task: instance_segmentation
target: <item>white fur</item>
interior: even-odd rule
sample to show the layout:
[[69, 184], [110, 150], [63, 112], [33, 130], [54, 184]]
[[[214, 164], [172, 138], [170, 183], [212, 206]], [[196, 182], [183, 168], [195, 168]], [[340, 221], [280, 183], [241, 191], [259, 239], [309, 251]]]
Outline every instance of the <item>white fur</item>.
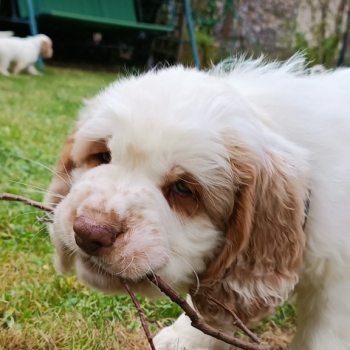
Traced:
[[[0, 73], [7, 76], [11, 74], [8, 72], [11, 62], [15, 64], [13, 71], [13, 74], [17, 74], [26, 69], [31, 75], [37, 75], [41, 74], [36, 69], [34, 65], [37, 60], [38, 60], [41, 49], [42, 43], [46, 42], [50, 45], [52, 45], [51, 39], [45, 35], [40, 34], [30, 37], [23, 38], [8, 36], [0, 37]], [[47, 54], [48, 58], [52, 56], [53, 52], [52, 47]]]
[[[222, 135], [237, 134], [255, 155], [257, 166], [268, 165], [268, 152], [280, 154], [286, 159], [291, 173], [308, 179], [311, 192], [310, 210], [305, 232], [306, 238], [305, 257], [297, 288], [299, 314], [298, 329], [290, 350], [350, 350], [350, 200], [350, 69], [344, 69], [312, 75], [305, 69], [303, 57], [297, 55], [284, 64], [276, 63], [264, 64], [262, 59], [255, 61], [234, 60], [226, 62], [208, 73], [178, 66], [115, 82], [82, 110], [72, 156], [78, 162], [87, 140], [107, 139], [112, 156], [112, 163], [88, 170], [80, 169], [73, 176], [73, 186], [69, 194], [57, 207], [51, 237], [57, 248], [63, 243], [77, 254], [77, 274], [89, 284], [109, 292], [120, 292], [119, 277], [131, 278], [135, 283], [135, 288], [144, 293], [154, 293], [154, 288], [140, 278], [150, 270], [155, 271], [174, 287], [185, 290], [190, 283], [197, 283], [193, 271], [199, 274], [205, 270], [206, 262], [214, 256], [221, 245], [222, 232], [215, 228], [208, 217], [183, 218], [170, 208], [159, 189], [162, 177], [174, 166], [179, 165], [195, 176], [204, 187], [217, 186], [219, 192], [229, 188], [232, 174]], [[127, 245], [122, 255], [108, 261], [108, 266], [97, 259], [93, 261], [104, 271], [102, 275], [83, 264], [82, 254], [74, 241], [74, 234], [69, 217], [74, 209], [79, 213], [87, 213], [92, 207], [102, 212], [114, 210], [121, 216], [143, 215], [145, 222], [128, 233]], [[191, 327], [184, 315], [171, 327], [161, 331], [155, 339], [157, 349], [164, 350], [177, 349], [208, 350], [225, 349], [224, 345], [204, 337]], [[233, 288], [246, 299], [252, 299], [257, 292], [263, 297], [269, 295], [268, 287], [258, 283], [254, 291], [248, 286], [242, 288], [234, 281], [227, 281], [227, 288]], [[283, 303], [292, 287], [287, 284], [276, 297]], [[133, 262], [131, 258], [147, 247], [151, 249], [148, 256], [140, 254], [139, 262]]]
[[15, 34], [14, 33], [13, 31], [0, 31], [0, 38], [11, 37]]

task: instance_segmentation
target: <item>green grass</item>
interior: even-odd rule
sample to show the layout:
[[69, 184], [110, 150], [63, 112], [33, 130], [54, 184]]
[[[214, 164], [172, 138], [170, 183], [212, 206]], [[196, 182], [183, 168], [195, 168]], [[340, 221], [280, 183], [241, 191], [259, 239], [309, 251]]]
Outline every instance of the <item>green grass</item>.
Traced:
[[[37, 223], [36, 217], [41, 212], [18, 203], [0, 202], [0, 350], [55, 349], [77, 350], [108, 349], [143, 349], [147, 348], [137, 315], [128, 297], [124, 296], [106, 296], [90, 290], [80, 284], [74, 276], [63, 277], [56, 274], [51, 263], [53, 248], [49, 240], [45, 227]], [[24, 75], [8, 78], [0, 76], [0, 192], [8, 192], [24, 195], [40, 201], [52, 175], [43, 165], [53, 168], [63, 142], [66, 137], [74, 128], [74, 123], [83, 98], [91, 97], [119, 76], [112, 74], [53, 68], [48, 68], [43, 77], [35, 77]], [[172, 321], [181, 311], [167, 300], [152, 302], [144, 298], [139, 299], [153, 330]], [[295, 322], [294, 308], [289, 304], [285, 304], [271, 321], [263, 321], [257, 329], [269, 339], [277, 333], [281, 335], [292, 330]]]

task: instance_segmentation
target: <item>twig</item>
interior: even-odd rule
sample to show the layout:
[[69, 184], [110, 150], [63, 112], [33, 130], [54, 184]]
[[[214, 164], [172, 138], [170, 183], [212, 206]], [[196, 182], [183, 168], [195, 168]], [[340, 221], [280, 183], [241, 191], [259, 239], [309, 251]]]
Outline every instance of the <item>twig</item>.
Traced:
[[152, 350], [156, 350], [148, 326], [144, 313], [139, 304], [133, 292], [127, 282], [124, 280], [123, 282], [125, 287], [131, 298], [138, 312], [141, 322], [143, 328], [147, 338], [150, 346]]
[[261, 344], [262, 343], [258, 336], [250, 330], [244, 324], [238, 317], [234, 311], [228, 308], [228, 307], [217, 300], [208, 295], [207, 298], [218, 305], [232, 316], [234, 320], [234, 325], [239, 328], [257, 344]]
[[[244, 350], [273, 350], [269, 345], [263, 344], [259, 338], [245, 326], [233, 311], [223, 304], [209, 296], [208, 299], [215, 303], [231, 315], [234, 320], [234, 324], [248, 335], [257, 344], [253, 344], [237, 338], [228, 335], [219, 330], [208, 325], [186, 301], [185, 299], [180, 296], [157, 275], [151, 275], [147, 278], [174, 302], [180, 306], [191, 320], [191, 325], [206, 334], [215, 338]], [[123, 281], [124, 285], [132, 300], [139, 314], [141, 322], [149, 343], [152, 350], [156, 350], [143, 312], [136, 298], [127, 282]], [[53, 208], [40, 202], [34, 201], [25, 197], [4, 193], [0, 196], [0, 200], [18, 201], [48, 212], [53, 212]], [[39, 222], [50, 222], [50, 219], [41, 218], [37, 218]]]
[[42, 223], [48, 222], [51, 223], [53, 222], [53, 220], [49, 218], [42, 217], [36, 216], [37, 222]]
[[224, 333], [220, 330], [214, 328], [205, 323], [198, 315], [196, 311], [187, 303], [185, 299], [180, 296], [172, 289], [158, 276], [148, 275], [148, 279], [154, 284], [165, 294], [174, 302], [180, 306], [191, 320], [191, 325], [206, 334], [242, 349], [247, 350], [273, 350], [269, 345], [260, 343], [261, 344], [253, 344], [237, 338], [228, 335]]
[[0, 200], [5, 200], [22, 202], [36, 208], [43, 210], [47, 212], [53, 212], [53, 208], [40, 202], [38, 202], [22, 196], [13, 195], [8, 193], [4, 193], [0, 196]]

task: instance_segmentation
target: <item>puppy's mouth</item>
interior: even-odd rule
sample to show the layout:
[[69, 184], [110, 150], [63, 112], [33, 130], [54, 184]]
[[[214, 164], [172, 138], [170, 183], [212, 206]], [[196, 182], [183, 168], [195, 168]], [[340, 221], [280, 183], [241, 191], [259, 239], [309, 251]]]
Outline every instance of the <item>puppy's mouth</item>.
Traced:
[[[149, 241], [145, 240], [142, 245], [140, 236], [138, 240], [137, 234], [128, 232], [123, 232], [124, 228], [119, 225], [112, 225], [94, 221], [86, 217], [77, 217], [73, 227], [75, 242], [79, 248], [78, 253], [81, 257], [83, 262], [90, 271], [98, 273], [106, 273], [111, 276], [128, 279], [135, 281], [140, 280], [145, 278], [147, 274], [151, 274], [156, 272], [167, 264], [168, 260], [168, 256], [164, 254], [164, 250], [155, 237], [150, 237]], [[143, 237], [148, 235], [144, 233], [140, 233]]]
[[103, 258], [99, 258], [94, 256], [88, 256], [84, 253], [81, 253], [80, 256], [83, 263], [88, 270], [93, 273], [98, 275], [105, 276], [112, 278], [130, 280], [136, 282], [146, 279], [148, 274], [157, 273], [157, 269], [153, 269], [133, 264], [133, 260], [124, 262], [122, 259], [118, 262], [120, 263], [111, 264]]
[[83, 253], [81, 254], [80, 254], [82, 262], [86, 267], [90, 271], [97, 274], [102, 275], [108, 275], [109, 277], [113, 277], [128, 278], [125, 276], [121, 276], [122, 272], [116, 272], [101, 261], [95, 257], [87, 256], [87, 255]]

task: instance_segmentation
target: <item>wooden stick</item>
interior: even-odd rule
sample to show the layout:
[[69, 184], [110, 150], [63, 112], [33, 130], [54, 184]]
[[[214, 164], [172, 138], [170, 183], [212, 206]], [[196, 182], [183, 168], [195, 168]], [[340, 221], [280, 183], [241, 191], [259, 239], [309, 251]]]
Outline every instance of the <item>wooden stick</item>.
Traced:
[[[206, 334], [215, 338], [244, 350], [273, 350], [269, 345], [262, 343], [258, 337], [246, 327], [233, 311], [223, 304], [209, 296], [208, 299], [215, 303], [231, 315], [234, 320], [234, 324], [248, 335], [256, 344], [253, 344], [226, 334], [219, 330], [212, 327], [205, 323], [203, 319], [199, 317], [196, 311], [187, 303], [185, 299], [180, 296], [157, 275], [151, 275], [147, 278], [174, 302], [180, 306], [191, 320], [191, 325]], [[124, 285], [132, 300], [139, 314], [141, 322], [149, 343], [152, 350], [156, 350], [143, 312], [136, 298], [127, 282], [124, 280]], [[13, 194], [4, 193], [0, 196], [0, 200], [5, 200], [22, 202], [36, 208], [49, 212], [53, 212], [53, 208], [49, 206], [22, 196], [13, 195]], [[42, 219], [38, 218], [39, 222], [50, 221], [50, 219]]]
[[227, 343], [235, 346], [241, 349], [248, 350], [273, 350], [268, 344], [259, 343], [261, 344], [253, 344], [226, 334], [219, 330], [212, 327], [207, 324], [200, 318], [195, 310], [187, 303], [185, 299], [180, 296], [171, 288], [158, 276], [148, 275], [148, 279], [154, 284], [165, 294], [174, 302], [180, 306], [184, 310], [186, 314], [191, 320], [191, 325], [206, 334]]
[[53, 220], [49, 218], [42, 217], [36, 216], [37, 222], [42, 223], [48, 222], [49, 223], [53, 223]]
[[144, 313], [139, 304], [137, 299], [134, 294], [127, 282], [124, 280], [123, 282], [125, 287], [131, 298], [138, 312], [141, 322], [143, 328], [147, 338], [150, 346], [152, 350], [156, 350], [148, 326]]
[[5, 200], [22, 202], [31, 206], [42, 210], [48, 212], [53, 212], [54, 209], [51, 207], [40, 202], [35, 201], [25, 197], [11, 194], [7, 193], [3, 193], [0, 197], [0, 200]]
[[218, 305], [232, 316], [234, 320], [234, 325], [242, 330], [246, 335], [252, 339], [255, 343], [260, 344], [262, 343], [258, 336], [250, 330], [248, 328], [238, 317], [234, 311], [230, 309], [225, 305], [221, 303], [217, 300], [208, 295], [207, 298]]

